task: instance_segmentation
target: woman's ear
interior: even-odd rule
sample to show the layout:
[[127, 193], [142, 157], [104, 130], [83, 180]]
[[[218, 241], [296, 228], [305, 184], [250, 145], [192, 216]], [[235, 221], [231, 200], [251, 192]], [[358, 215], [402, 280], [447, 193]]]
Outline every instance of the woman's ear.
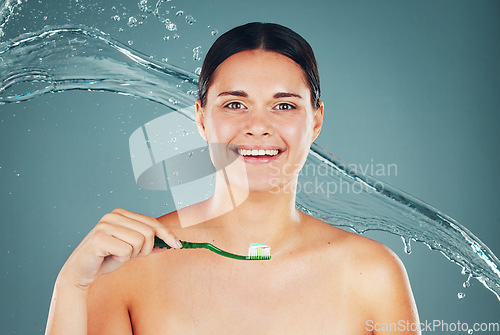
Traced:
[[324, 104], [321, 100], [317, 103], [319, 104], [319, 108], [316, 108], [315, 111], [313, 122], [314, 125], [313, 130], [313, 136], [312, 143], [319, 136], [323, 122], [324, 110]]
[[201, 105], [201, 100], [197, 99], [195, 104], [196, 116], [196, 123], [199, 133], [204, 140], [207, 141], [205, 133], [205, 112], [202, 106]]

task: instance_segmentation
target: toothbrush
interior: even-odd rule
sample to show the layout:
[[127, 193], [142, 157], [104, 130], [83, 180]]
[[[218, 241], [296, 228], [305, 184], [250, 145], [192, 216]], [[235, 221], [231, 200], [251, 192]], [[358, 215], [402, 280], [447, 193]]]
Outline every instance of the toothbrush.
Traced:
[[[220, 249], [209, 243], [200, 243], [192, 242], [180, 241], [182, 245], [182, 249], [189, 249], [204, 248], [214, 252], [220, 255], [231, 258], [241, 260], [271, 260], [270, 247], [264, 244], [260, 244], [252, 243], [249, 249], [248, 256], [244, 256], [230, 253]], [[154, 246], [157, 247], [170, 249], [171, 247], [162, 240], [155, 235], [155, 241]]]

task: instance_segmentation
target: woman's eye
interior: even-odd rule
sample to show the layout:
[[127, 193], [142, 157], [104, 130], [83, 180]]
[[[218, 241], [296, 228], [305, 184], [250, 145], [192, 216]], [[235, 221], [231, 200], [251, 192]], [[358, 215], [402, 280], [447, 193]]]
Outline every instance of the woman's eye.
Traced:
[[288, 110], [295, 109], [295, 106], [292, 105], [287, 103], [281, 103], [276, 106], [276, 109], [281, 110]]
[[230, 109], [242, 109], [243, 107], [243, 105], [241, 103], [237, 102], [231, 102], [224, 106]]

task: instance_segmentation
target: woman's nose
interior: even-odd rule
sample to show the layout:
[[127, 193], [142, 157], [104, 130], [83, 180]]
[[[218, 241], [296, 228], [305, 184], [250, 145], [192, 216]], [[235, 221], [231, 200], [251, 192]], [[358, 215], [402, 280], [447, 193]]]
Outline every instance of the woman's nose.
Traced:
[[273, 131], [273, 125], [269, 115], [267, 111], [263, 110], [254, 110], [248, 114], [248, 118], [244, 121], [246, 122], [245, 129], [245, 134], [252, 136], [268, 136], [272, 135]]

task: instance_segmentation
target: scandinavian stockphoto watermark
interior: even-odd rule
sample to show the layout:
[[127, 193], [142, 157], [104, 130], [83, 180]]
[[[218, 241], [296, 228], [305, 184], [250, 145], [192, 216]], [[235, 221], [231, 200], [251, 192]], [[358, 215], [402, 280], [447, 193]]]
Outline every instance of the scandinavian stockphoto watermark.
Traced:
[[[310, 162], [306, 162], [298, 174], [299, 178], [297, 185], [297, 193], [313, 194], [323, 194], [329, 197], [338, 194], [359, 194], [365, 192], [381, 192], [384, 188], [384, 183], [376, 178], [394, 176], [398, 176], [398, 166], [394, 163], [386, 163], [388, 164], [376, 163], [372, 157], [368, 164], [347, 164], [342, 171], [338, 170], [333, 167], [326, 164], [314, 164]], [[283, 166], [272, 166], [274, 174], [272, 182], [276, 187], [280, 181], [280, 177], [284, 175], [292, 175], [297, 173], [297, 165], [286, 164]], [[367, 180], [366, 176], [369, 176]]]
[[377, 331], [408, 332], [414, 332], [418, 330], [425, 332], [429, 332], [444, 333], [448, 334], [452, 333], [463, 334], [463, 333], [472, 334], [480, 332], [492, 334], [500, 332], [500, 322], [480, 323], [476, 323], [470, 324], [466, 322], [462, 322], [458, 320], [454, 322], [446, 322], [443, 320], [428, 320], [418, 323], [412, 323], [406, 320], [400, 320], [396, 322], [376, 322], [373, 320], [366, 320], [366, 330], [370, 332]]

